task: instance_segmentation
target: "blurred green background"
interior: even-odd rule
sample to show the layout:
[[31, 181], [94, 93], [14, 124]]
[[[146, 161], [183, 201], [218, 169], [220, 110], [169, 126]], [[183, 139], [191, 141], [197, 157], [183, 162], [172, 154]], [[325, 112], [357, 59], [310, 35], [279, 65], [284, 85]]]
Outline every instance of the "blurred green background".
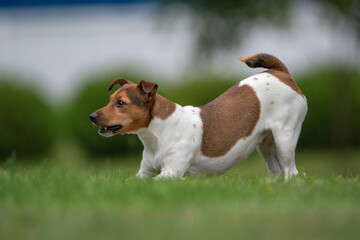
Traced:
[[[90, 68], [73, 80], [74, 90], [60, 101], [53, 100], [51, 94], [57, 91], [53, 89], [49, 93], [40, 80], [34, 81], [35, 77], [26, 75], [22, 70], [8, 70], [4, 64], [0, 69], [0, 121], [2, 128], [0, 132], [0, 159], [4, 160], [14, 153], [24, 162], [53, 156], [59, 153], [63, 145], [71, 145], [78, 153], [91, 159], [102, 159], [116, 156], [116, 161], [121, 161], [123, 156], [140, 153], [142, 148], [140, 141], [133, 135], [116, 136], [112, 138], [102, 138], [97, 133], [97, 128], [92, 125], [88, 118], [89, 114], [107, 104], [109, 95], [106, 89], [114, 78], [123, 77], [135, 82], [145, 79], [159, 84], [159, 93], [181, 105], [189, 105], [200, 106], [212, 100], [240, 80], [262, 70], [242, 73], [215, 69], [217, 61], [233, 62], [235, 61], [218, 55], [242, 57], [245, 53], [237, 52], [238, 46], [246, 45], [246, 35], [250, 33], [251, 27], [262, 26], [270, 26], [283, 34], [291, 33], [291, 20], [296, 14], [296, 8], [312, 11], [316, 8], [320, 19], [330, 25], [337, 21], [342, 23], [333, 26], [335, 33], [344, 25], [352, 37], [356, 48], [352, 49], [348, 59], [335, 56], [327, 61], [314, 63], [302, 70], [297, 70], [295, 76], [296, 81], [308, 100], [309, 109], [298, 144], [298, 151], [306, 149], [325, 149], [338, 152], [358, 149], [360, 142], [360, 116], [358, 112], [360, 105], [360, 73], [358, 64], [354, 64], [359, 58], [359, 1], [309, 1], [305, 3], [279, 0], [274, 2], [266, 1], [202, 1], [163, 0], [165, 1], [152, 1], [156, 10], [153, 14], [158, 17], [159, 26], [174, 24], [174, 19], [181, 18], [185, 8], [193, 37], [189, 67], [176, 74], [170, 82], [168, 76], [161, 76], [130, 61], [121, 65], [114, 64], [104, 67]], [[114, 1], [120, 5], [144, 4], [144, 1]], [[13, 5], [2, 4], [4, 13], [11, 12]], [[67, 3], [78, 3], [75, 1], [51, 1], [55, 6]], [[267, 49], [276, 56], [278, 51], [281, 56], [287, 56], [278, 49]], [[178, 14], [174, 17], [169, 16], [175, 9]], [[259, 51], [265, 50], [263, 46], [259, 46]], [[295, 53], [302, 59], [301, 52]], [[99, 3], [90, 0], [88, 4]], [[20, 6], [23, 1], [17, 1]], [[72, 88], [71, 82], [67, 88]], [[340, 39], [339, 44], [344, 44]], [[286, 59], [281, 59], [287, 64]]]
[[[118, 156], [117, 160], [121, 161], [121, 156], [141, 152], [142, 146], [136, 135], [120, 135], [110, 138], [105, 138], [98, 135], [97, 128], [92, 125], [88, 117], [90, 113], [106, 105], [110, 96], [106, 90], [114, 76], [105, 72], [100, 77], [92, 79], [81, 89], [71, 101], [57, 105], [51, 105], [32, 87], [28, 87], [12, 84], [13, 78], [1, 75], [0, 92], [0, 120], [2, 128], [0, 132], [0, 156], [3, 160], [10, 156], [12, 152], [16, 152], [18, 157], [25, 158], [44, 156], [51, 154], [57, 146], [65, 142], [70, 143], [80, 149], [85, 154], [91, 158], [113, 156]], [[298, 145], [298, 150], [309, 149], [324, 149], [344, 151], [358, 148], [360, 143], [360, 117], [358, 113], [360, 106], [360, 73], [355, 69], [321, 69], [297, 78], [298, 84], [307, 98], [309, 108]], [[212, 100], [237, 82], [241, 77], [226, 78], [214, 75], [198, 76], [181, 84], [160, 84], [159, 93], [164, 96], [182, 105], [189, 105], [200, 106]], [[127, 78], [136, 82], [141, 78], [135, 77]], [[132, 73], [128, 76], [137, 75]], [[148, 76], [149, 81], [153, 78]]]

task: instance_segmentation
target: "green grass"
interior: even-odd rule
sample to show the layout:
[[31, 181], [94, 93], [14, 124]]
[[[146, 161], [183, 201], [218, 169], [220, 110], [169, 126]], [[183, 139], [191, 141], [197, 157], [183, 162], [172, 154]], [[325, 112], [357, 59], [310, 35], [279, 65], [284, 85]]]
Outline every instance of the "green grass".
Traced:
[[226, 174], [220, 176], [193, 178], [188, 177], [184, 180], [150, 180], [127, 179], [136, 173], [140, 159], [130, 159], [120, 162], [110, 161], [90, 163], [75, 154], [72, 158], [63, 155], [45, 162], [32, 165], [20, 164], [13, 158], [4, 163], [0, 172], [0, 239], [168, 239], [357, 239], [360, 234], [360, 151], [345, 153], [318, 152], [300, 152], [297, 156], [297, 166], [301, 169], [300, 176], [285, 184], [282, 179], [268, 178], [265, 164], [256, 153]]

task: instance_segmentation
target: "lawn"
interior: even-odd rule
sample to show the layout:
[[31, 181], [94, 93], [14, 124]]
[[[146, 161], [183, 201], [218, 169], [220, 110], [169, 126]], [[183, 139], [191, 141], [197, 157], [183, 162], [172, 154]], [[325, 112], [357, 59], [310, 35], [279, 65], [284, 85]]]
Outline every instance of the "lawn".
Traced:
[[74, 154], [72, 158], [61, 154], [49, 160], [30, 165], [22, 164], [14, 157], [1, 164], [0, 175], [0, 239], [184, 239], [351, 239], [358, 239], [360, 233], [360, 152], [334, 153], [327, 151], [299, 152], [296, 161], [301, 175], [285, 184], [282, 179], [274, 179], [267, 176], [265, 164], [256, 153], [222, 176], [187, 178], [183, 180], [150, 180], [127, 179], [136, 173], [140, 161], [137, 157], [128, 157], [121, 162], [110, 159], [88, 163], [87, 159], [82, 159]]

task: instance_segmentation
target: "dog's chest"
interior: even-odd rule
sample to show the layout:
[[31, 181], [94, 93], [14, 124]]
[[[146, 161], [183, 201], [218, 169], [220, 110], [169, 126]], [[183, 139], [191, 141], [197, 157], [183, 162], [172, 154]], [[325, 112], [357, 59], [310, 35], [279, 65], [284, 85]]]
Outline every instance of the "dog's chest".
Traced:
[[159, 170], [171, 161], [189, 157], [194, 159], [198, 152], [202, 141], [202, 136], [203, 128], [200, 116], [200, 108], [189, 106], [182, 107], [177, 105], [173, 114], [167, 119], [163, 120], [156, 118], [153, 119], [147, 129], [137, 132], [144, 146], [144, 158], [155, 170]]

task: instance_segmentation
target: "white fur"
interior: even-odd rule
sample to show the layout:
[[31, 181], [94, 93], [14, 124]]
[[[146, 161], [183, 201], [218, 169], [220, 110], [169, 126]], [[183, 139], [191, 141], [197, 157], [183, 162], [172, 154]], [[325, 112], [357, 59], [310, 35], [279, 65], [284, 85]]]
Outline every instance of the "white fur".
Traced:
[[256, 148], [266, 161], [270, 175], [278, 175], [284, 172], [285, 180], [298, 173], [295, 164], [295, 149], [303, 120], [307, 111], [306, 99], [271, 74], [265, 72], [250, 77], [240, 82], [239, 86], [246, 84], [254, 88], [261, 105], [261, 114], [255, 128], [249, 137], [239, 140], [232, 149], [223, 156], [212, 158], [204, 156], [200, 151], [202, 138], [202, 121], [200, 115], [200, 108], [189, 106], [182, 107], [178, 104], [174, 113], [167, 120], [153, 119], [148, 127], [142, 129], [137, 132], [144, 146], [143, 158], [137, 177], [145, 178], [155, 171], [160, 172], [155, 179], [175, 177], [179, 178], [187, 174], [193, 175], [204, 174], [223, 173], [248, 156]]

